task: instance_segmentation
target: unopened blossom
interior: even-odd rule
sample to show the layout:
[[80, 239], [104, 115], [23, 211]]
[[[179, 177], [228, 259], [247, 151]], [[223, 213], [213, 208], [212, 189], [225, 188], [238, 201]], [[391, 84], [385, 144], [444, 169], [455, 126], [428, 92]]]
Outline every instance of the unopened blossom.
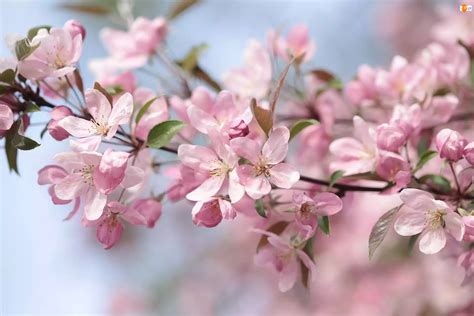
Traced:
[[120, 240], [123, 230], [122, 220], [133, 225], [146, 225], [146, 220], [143, 215], [139, 213], [136, 209], [128, 207], [116, 201], [110, 201], [104, 209], [104, 212], [100, 219], [98, 219], [96, 235], [99, 242], [103, 245], [105, 249], [110, 249], [116, 242]]
[[342, 210], [343, 204], [341, 199], [336, 194], [328, 192], [323, 192], [319, 193], [313, 198], [301, 192], [296, 192], [293, 196], [293, 201], [296, 205], [295, 214], [296, 223], [302, 228], [306, 238], [310, 238], [314, 233], [317, 227], [317, 216], [328, 216], [333, 215]]
[[61, 77], [73, 72], [76, 68], [76, 66], [82, 51], [82, 36], [79, 34], [74, 37], [66, 30], [62, 28], [52, 28], [48, 34], [44, 28], [43, 32], [39, 32], [32, 40], [32, 44], [39, 45], [30, 56], [25, 59], [18, 62], [18, 69], [19, 73], [28, 79], [33, 80], [40, 80], [49, 77]]
[[268, 38], [269, 45], [274, 54], [278, 56], [287, 62], [288, 62], [294, 57], [298, 57], [297, 60], [298, 63], [309, 61], [313, 56], [316, 48], [316, 43], [309, 38], [309, 28], [305, 25], [296, 25], [289, 30], [287, 36], [284, 37], [274, 31], [270, 31]]
[[271, 191], [271, 184], [281, 188], [289, 189], [298, 181], [300, 176], [298, 171], [291, 165], [283, 162], [286, 157], [288, 150], [288, 143], [290, 134], [288, 128], [284, 127], [276, 127], [271, 133], [266, 142], [262, 145], [256, 141], [248, 138], [243, 137], [235, 138], [230, 141], [230, 145], [237, 155], [247, 160], [250, 163], [241, 165], [237, 169], [238, 175], [241, 183], [245, 188], [246, 193], [252, 198], [257, 199], [267, 194]]
[[193, 169], [197, 172], [206, 174], [206, 178], [198, 187], [186, 195], [189, 200], [196, 201], [201, 201], [214, 196], [224, 187], [227, 187], [228, 193], [232, 202], [236, 202], [241, 199], [244, 193], [243, 186], [239, 183], [236, 168], [238, 161], [238, 157], [231, 148], [222, 138], [217, 132], [211, 132], [210, 136], [211, 142], [211, 147], [207, 147], [196, 145], [184, 144], [179, 146], [178, 151], [178, 156], [183, 165]]
[[83, 38], [81, 39], [84, 40], [86, 36], [86, 31], [84, 26], [80, 22], [76, 20], [71, 19], [67, 21], [66, 21], [64, 25], [64, 29], [68, 31], [71, 35], [73, 38], [78, 35], [79, 35]]
[[410, 183], [412, 176], [409, 163], [399, 154], [388, 151], [379, 151], [379, 152], [376, 164], [376, 173], [382, 178], [393, 183], [393, 186], [384, 191], [385, 194], [392, 194], [398, 192], [402, 188], [406, 187]]
[[298, 235], [288, 236], [290, 238], [283, 238], [271, 232], [258, 229], [254, 229], [254, 231], [267, 237], [268, 245], [259, 250], [255, 256], [254, 261], [257, 266], [268, 267], [274, 269], [278, 273], [279, 279], [279, 288], [281, 292], [286, 292], [292, 288], [297, 280], [300, 268], [300, 261], [309, 270], [311, 282], [315, 280], [315, 274], [316, 270], [314, 263], [311, 259], [302, 249], [305, 244], [305, 239]]
[[111, 105], [106, 96], [96, 89], [89, 89], [86, 93], [86, 107], [92, 118], [89, 120], [73, 116], [69, 116], [61, 120], [58, 125], [66, 130], [70, 135], [77, 137], [94, 137], [98, 143], [102, 137], [109, 139], [113, 137], [117, 131], [120, 125], [128, 123], [133, 110], [133, 99], [131, 93], [125, 93], [116, 101]]
[[465, 159], [472, 165], [474, 165], [474, 142], [469, 142], [465, 147], [463, 153]]
[[458, 214], [451, 210], [449, 206], [443, 201], [437, 200], [429, 193], [418, 189], [405, 189], [401, 192], [400, 197], [404, 204], [394, 224], [395, 231], [402, 236], [412, 236], [421, 233], [419, 241], [419, 247], [420, 251], [426, 254], [433, 254], [438, 252], [445, 247], [446, 241], [446, 233], [448, 233], [460, 242], [463, 237], [465, 229], [462, 219]]
[[388, 123], [384, 123], [380, 125], [376, 129], [377, 134], [376, 138], [377, 146], [380, 149], [389, 151], [394, 152], [398, 152], [400, 148], [404, 145], [407, 139], [404, 131], [400, 128], [394, 125], [386, 124]]
[[142, 215], [145, 220], [147, 227], [152, 228], [154, 227], [156, 222], [161, 216], [162, 204], [155, 199], [151, 198], [146, 198], [142, 199], [138, 199], [132, 202], [129, 207], [133, 212], [137, 212]]
[[212, 227], [217, 225], [224, 219], [234, 219], [237, 215], [236, 211], [230, 202], [224, 199], [220, 198], [210, 198], [198, 202], [193, 206], [192, 213], [192, 219], [195, 224], [199, 226]]
[[127, 31], [118, 30], [109, 28], [103, 29], [100, 34], [102, 40], [111, 57], [109, 58], [116, 68], [124, 70], [138, 68], [144, 66], [150, 56], [155, 53], [164, 39], [168, 31], [168, 27], [166, 19], [162, 17], [158, 17], [152, 20], [142, 17], [138, 17], [130, 26]]
[[0, 104], [0, 133], [4, 131], [6, 131], [10, 129], [13, 124], [13, 113], [8, 105], [1, 103]]
[[225, 88], [235, 93], [244, 100], [248, 100], [251, 98], [255, 98], [259, 100], [265, 97], [269, 91], [272, 77], [272, 67], [270, 57], [264, 46], [259, 42], [253, 39], [248, 42], [245, 52], [244, 59], [244, 65], [240, 68], [233, 69], [227, 72], [223, 76], [223, 80]]
[[70, 134], [63, 128], [59, 125], [59, 121], [68, 116], [74, 115], [73, 114], [70, 108], [65, 106], [56, 106], [50, 113], [51, 119], [48, 125], [48, 131], [52, 137], [56, 140], [60, 141], [68, 138]]
[[337, 139], [331, 143], [329, 149], [335, 158], [330, 166], [332, 170], [343, 170], [347, 174], [354, 174], [368, 172], [374, 170], [375, 166], [377, 150], [375, 139], [375, 132], [360, 116], [355, 116], [353, 119], [354, 128], [353, 137], [345, 137]]
[[467, 144], [467, 140], [459, 133], [456, 131], [447, 128], [442, 130], [437, 134], [435, 142], [437, 150], [439, 151], [441, 158], [445, 158], [451, 161], [455, 162], [462, 159], [464, 153], [464, 149]]

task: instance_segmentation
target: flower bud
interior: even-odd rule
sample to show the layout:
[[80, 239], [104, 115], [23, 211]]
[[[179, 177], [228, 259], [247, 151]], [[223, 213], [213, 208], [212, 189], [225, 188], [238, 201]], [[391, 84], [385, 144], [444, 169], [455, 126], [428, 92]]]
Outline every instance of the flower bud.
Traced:
[[0, 103], [0, 131], [4, 131], [9, 130], [13, 123], [13, 113], [8, 105]]
[[131, 208], [136, 211], [140, 214], [145, 218], [147, 227], [152, 228], [155, 226], [156, 221], [160, 218], [162, 206], [160, 202], [151, 198], [146, 199], [141, 199], [137, 200], [132, 203]]
[[464, 149], [464, 158], [472, 165], [474, 165], [474, 142], [470, 142], [472, 143], [467, 144]]
[[395, 178], [400, 171], [405, 171], [409, 170], [409, 166], [408, 162], [399, 155], [392, 152], [382, 151], [379, 155], [376, 165], [376, 171], [379, 176], [386, 180], [391, 181], [395, 180]]
[[48, 131], [52, 137], [56, 140], [61, 141], [69, 137], [70, 134], [58, 124], [60, 120], [64, 118], [73, 114], [71, 110], [68, 107], [64, 106], [58, 106], [53, 109], [50, 113], [52, 119], [51, 120], [48, 125]]
[[247, 124], [242, 120], [239, 121], [234, 123], [230, 128], [228, 133], [230, 138], [231, 139], [239, 137], [244, 137], [248, 135], [249, 133], [249, 129]]
[[436, 146], [441, 158], [445, 158], [451, 161], [457, 161], [461, 159], [463, 155], [464, 148], [467, 144], [467, 140], [459, 133], [450, 129], [443, 129], [437, 134], [436, 139]]
[[83, 42], [84, 40], [86, 35], [86, 31], [84, 27], [79, 21], [71, 19], [72, 20], [68, 20], [64, 25], [64, 29], [68, 31], [71, 35], [73, 38], [77, 35], [80, 34], [82, 38]]
[[383, 150], [387, 150], [393, 152], [398, 152], [399, 148], [405, 144], [406, 140], [406, 134], [401, 129], [396, 126], [391, 125], [384, 123], [377, 127], [377, 135], [376, 139], [378, 148]]

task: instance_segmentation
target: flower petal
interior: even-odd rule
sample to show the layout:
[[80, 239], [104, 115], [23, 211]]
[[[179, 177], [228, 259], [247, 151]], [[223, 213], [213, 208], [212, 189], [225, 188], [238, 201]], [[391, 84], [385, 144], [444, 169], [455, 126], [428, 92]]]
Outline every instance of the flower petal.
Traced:
[[420, 236], [419, 247], [420, 251], [426, 254], [434, 254], [438, 252], [443, 249], [446, 243], [446, 236], [443, 228], [433, 230], [429, 229], [424, 231]]
[[85, 193], [84, 210], [85, 216], [87, 220], [92, 221], [99, 219], [103, 213], [107, 200], [107, 196], [92, 188], [91, 188]]
[[95, 125], [90, 121], [80, 118], [73, 116], [69, 116], [64, 118], [58, 122], [58, 126], [64, 129], [70, 134], [76, 137], [86, 137], [91, 136], [95, 134]]
[[268, 139], [264, 145], [262, 149], [262, 153], [266, 160], [270, 164], [275, 164], [279, 163], [284, 160], [287, 154], [288, 150], [288, 143], [290, 134], [288, 128], [283, 126], [277, 128], [272, 131]]
[[87, 185], [83, 183], [83, 179], [81, 175], [77, 173], [73, 173], [64, 178], [63, 180], [54, 186], [54, 191], [57, 197], [62, 200], [71, 200], [75, 198], [80, 196], [83, 191], [85, 190]]
[[315, 204], [317, 213], [322, 215], [326, 215], [326, 216], [335, 214], [342, 210], [343, 205], [342, 201], [336, 194], [328, 192], [322, 192], [317, 195], [314, 199]]
[[286, 163], [280, 163], [270, 168], [270, 182], [281, 188], [289, 189], [297, 182], [299, 181], [300, 176], [299, 172], [295, 170], [292, 166]]
[[241, 157], [246, 159], [255, 164], [257, 164], [260, 153], [260, 144], [255, 141], [248, 138], [243, 137], [239, 137], [231, 140], [230, 145], [234, 152]]
[[456, 240], [461, 241], [464, 235], [465, 231], [465, 226], [463, 221], [461, 217], [456, 213], [452, 212], [448, 212], [448, 214], [443, 217], [444, 220], [446, 225], [445, 228]]
[[394, 228], [397, 233], [402, 236], [411, 236], [415, 235], [419, 233], [424, 229], [425, 225], [425, 214], [422, 212], [413, 211], [409, 210], [403, 210], [399, 215], [394, 224]]
[[406, 205], [414, 209], [422, 212], [430, 210], [433, 204], [434, 197], [428, 192], [417, 189], [413, 189], [404, 189], [400, 194], [400, 198], [404, 203]]
[[195, 189], [186, 195], [186, 198], [192, 201], [199, 201], [214, 196], [220, 189], [225, 179], [225, 175], [221, 176], [212, 176], [207, 179], [200, 185]]
[[108, 126], [114, 126], [128, 123], [132, 114], [133, 110], [133, 99], [131, 94], [127, 92], [120, 97], [113, 105], [110, 115], [108, 118]]
[[88, 89], [85, 94], [86, 104], [88, 110], [91, 115], [95, 121], [100, 122], [107, 122], [111, 111], [111, 105], [105, 96], [99, 91], [95, 89]]
[[210, 149], [206, 147], [195, 145], [183, 144], [178, 147], [178, 156], [182, 163], [184, 165], [193, 169], [198, 170], [210, 170], [213, 166], [212, 162], [218, 160], [217, 155]]

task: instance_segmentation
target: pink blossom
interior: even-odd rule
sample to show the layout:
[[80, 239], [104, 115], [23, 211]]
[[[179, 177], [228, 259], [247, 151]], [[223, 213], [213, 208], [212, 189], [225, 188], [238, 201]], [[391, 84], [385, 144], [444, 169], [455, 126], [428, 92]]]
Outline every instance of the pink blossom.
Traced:
[[238, 162], [238, 158], [230, 146], [224, 142], [221, 136], [216, 132], [211, 132], [210, 136], [211, 142], [211, 148], [195, 145], [184, 144], [179, 146], [178, 151], [178, 156], [183, 165], [193, 169], [197, 172], [206, 174], [206, 179], [195, 189], [186, 195], [189, 200], [196, 201], [201, 201], [214, 196], [226, 185], [228, 188], [228, 193], [232, 202], [236, 202], [241, 199], [244, 193], [243, 187], [240, 185], [235, 168]]
[[287, 236], [292, 238], [283, 238], [271, 232], [265, 231], [258, 229], [254, 229], [254, 231], [268, 237], [268, 245], [258, 251], [254, 258], [254, 261], [257, 266], [272, 268], [278, 272], [279, 278], [279, 288], [281, 292], [286, 292], [292, 288], [297, 280], [299, 267], [299, 262], [303, 263], [310, 273], [310, 280], [314, 281], [315, 279], [316, 268], [313, 261], [306, 253], [301, 250], [304, 246], [306, 240], [297, 235], [296, 236]]
[[331, 163], [330, 168], [333, 170], [342, 170], [346, 172], [346, 174], [354, 174], [372, 171], [374, 170], [375, 166], [377, 150], [375, 142], [375, 133], [361, 117], [357, 116], [353, 117], [354, 127], [354, 137], [346, 137], [340, 138], [332, 142], [329, 148], [330, 151], [337, 159]]
[[114, 152], [109, 148], [103, 155], [93, 152], [68, 152], [56, 155], [55, 160], [68, 172], [66, 176], [54, 186], [54, 191], [57, 197], [62, 200], [70, 200], [80, 197], [84, 199], [84, 210], [86, 218], [91, 221], [99, 218], [102, 214], [105, 205], [107, 201], [107, 195], [120, 185], [126, 188], [137, 184], [141, 179], [140, 174], [142, 173], [136, 168], [130, 167], [126, 168], [128, 157], [128, 153]]
[[314, 54], [316, 47], [316, 43], [309, 38], [309, 28], [305, 25], [297, 25], [290, 29], [285, 39], [274, 31], [269, 32], [268, 37], [269, 46], [272, 50], [274, 54], [278, 56], [287, 62], [289, 62], [294, 57], [299, 57], [297, 62], [306, 62], [310, 60]]
[[293, 201], [296, 205], [296, 209], [295, 218], [297, 223], [302, 229], [306, 239], [310, 238], [314, 233], [317, 227], [317, 216], [328, 216], [333, 215], [342, 210], [343, 204], [341, 199], [336, 194], [328, 192], [324, 192], [318, 193], [313, 199], [301, 192], [296, 192], [293, 196]]
[[435, 144], [436, 142], [436, 147], [440, 154], [440, 157], [448, 159], [450, 161], [457, 161], [463, 158], [464, 147], [467, 145], [467, 140], [459, 133], [450, 129], [444, 129], [437, 133]]
[[403, 131], [407, 139], [415, 132], [419, 130], [421, 123], [422, 118], [422, 114], [421, 109], [419, 104], [415, 103], [410, 106], [406, 106], [401, 104], [398, 104], [394, 107], [391, 119], [390, 120], [390, 125], [397, 127]]
[[398, 127], [390, 124], [385, 123], [377, 126], [377, 134], [376, 138], [377, 142], [377, 147], [380, 149], [389, 151], [394, 152], [398, 152], [400, 148], [405, 144], [406, 140], [406, 135], [404, 131]]
[[423, 108], [422, 113], [422, 127], [433, 127], [443, 123], [447, 123], [458, 107], [459, 103], [459, 99], [455, 95], [451, 94], [448, 94], [443, 96], [436, 96], [432, 98], [427, 107]]
[[465, 159], [472, 165], [474, 165], [474, 142], [470, 142], [465, 146], [463, 154]]
[[396, 232], [403, 236], [412, 236], [421, 233], [419, 244], [420, 251], [426, 254], [433, 254], [438, 252], [443, 249], [446, 243], [446, 233], [452, 235], [456, 240], [461, 241], [463, 237], [465, 229], [462, 219], [458, 214], [452, 211], [444, 201], [436, 200], [430, 193], [416, 189], [405, 189], [401, 192], [400, 197], [404, 204], [394, 225]]
[[224, 219], [234, 219], [237, 215], [236, 211], [230, 202], [221, 198], [210, 198], [197, 202], [194, 206], [192, 210], [192, 218], [194, 223], [199, 226], [212, 227], [216, 226]]
[[357, 80], [354, 80], [348, 83], [345, 88], [345, 94], [348, 100], [353, 104], [359, 106], [364, 106], [373, 105], [373, 104], [377, 97], [377, 88], [375, 82], [377, 74], [380, 70], [379, 69], [375, 69], [367, 65], [361, 65], [358, 69], [357, 76]]
[[401, 171], [409, 171], [410, 167], [407, 161], [401, 156], [399, 154], [387, 151], [380, 151], [379, 156], [377, 160], [376, 169], [377, 174], [384, 179], [389, 181], [393, 181], [398, 173]]
[[470, 249], [459, 256], [458, 261], [458, 265], [462, 267], [465, 271], [465, 277], [461, 285], [465, 285], [472, 281], [474, 277], [474, 249]]
[[32, 40], [32, 45], [39, 45], [30, 56], [25, 59], [18, 62], [18, 72], [30, 80], [40, 80], [49, 77], [62, 77], [74, 71], [82, 51], [82, 37], [80, 34], [73, 37], [67, 30], [58, 28], [52, 28], [49, 33], [40, 31]]
[[133, 99], [130, 93], [123, 94], [112, 106], [105, 96], [100, 91], [93, 89], [86, 90], [86, 106], [93, 119], [89, 120], [73, 116], [69, 116], [61, 120], [58, 125], [66, 130], [70, 134], [76, 137], [94, 137], [98, 143], [103, 135], [107, 139], [112, 138], [120, 125], [128, 123], [133, 110]]
[[[152, 103], [148, 109], [142, 117], [139, 122], [134, 128], [134, 133], [136, 137], [142, 140], [146, 140], [149, 132], [154, 126], [168, 119], [169, 115], [168, 114], [167, 104], [164, 97], [157, 97]], [[141, 107], [149, 101], [156, 97], [153, 91], [149, 89], [145, 88], [137, 88], [133, 93], [134, 100], [136, 104], [141, 105], [138, 107], [137, 114]]]
[[69, 137], [69, 133], [64, 129], [60, 127], [58, 122], [62, 119], [73, 114], [69, 107], [63, 106], [56, 106], [50, 113], [51, 119], [49, 123], [48, 124], [48, 131], [52, 137], [56, 140], [61, 141]]
[[75, 38], [75, 36], [79, 35], [81, 36], [83, 41], [85, 40], [86, 35], [86, 31], [84, 27], [79, 21], [71, 19], [71, 20], [66, 21], [64, 25], [64, 29], [69, 32], [72, 38]]
[[244, 64], [242, 68], [233, 69], [223, 75], [224, 86], [231, 91], [236, 93], [241, 98], [245, 100], [252, 98], [259, 100], [265, 97], [269, 91], [272, 77], [272, 69], [270, 57], [268, 53], [261, 43], [255, 40], [250, 40], [245, 51]]
[[106, 48], [111, 55], [110, 60], [114, 63], [116, 68], [125, 70], [142, 67], [147, 61], [149, 57], [154, 54], [164, 39], [168, 31], [167, 21], [162, 17], [158, 17], [152, 20], [142, 17], [138, 17], [130, 26], [128, 31], [124, 31], [108, 28], [103, 29], [100, 34], [102, 40]]
[[129, 207], [133, 212], [137, 212], [142, 215], [146, 222], [146, 225], [150, 228], [154, 228], [156, 221], [161, 217], [162, 204], [158, 201], [152, 198], [147, 198], [143, 199], [139, 199], [134, 201]]
[[98, 221], [96, 235], [99, 242], [103, 245], [105, 249], [110, 249], [116, 242], [120, 240], [123, 230], [122, 220], [134, 225], [146, 225], [146, 220], [136, 209], [128, 207], [116, 201], [112, 201], [107, 204], [101, 217]]
[[6, 131], [10, 129], [13, 124], [13, 113], [8, 105], [1, 103], [0, 104], [0, 132]]
[[470, 215], [468, 216], [463, 216], [462, 219], [465, 226], [465, 229], [464, 240], [468, 242], [474, 242], [474, 215]]
[[290, 189], [299, 179], [299, 173], [290, 165], [283, 162], [288, 152], [289, 130], [285, 127], [278, 127], [272, 131], [267, 141], [261, 146], [258, 142], [251, 139], [242, 137], [232, 139], [229, 144], [235, 152], [241, 157], [248, 160], [249, 164], [240, 165], [237, 169], [240, 181], [245, 188], [245, 190], [250, 197], [257, 199], [267, 194], [271, 191], [271, 183], [281, 188]]
[[189, 118], [191, 125], [201, 133], [208, 134], [209, 130], [216, 130], [228, 135], [235, 126], [243, 122], [244, 126], [250, 123], [252, 119], [252, 114], [250, 108], [239, 109], [234, 102], [233, 94], [228, 91], [221, 91], [215, 99], [205, 88], [197, 88], [193, 93], [191, 99], [191, 103], [187, 109], [187, 114]]

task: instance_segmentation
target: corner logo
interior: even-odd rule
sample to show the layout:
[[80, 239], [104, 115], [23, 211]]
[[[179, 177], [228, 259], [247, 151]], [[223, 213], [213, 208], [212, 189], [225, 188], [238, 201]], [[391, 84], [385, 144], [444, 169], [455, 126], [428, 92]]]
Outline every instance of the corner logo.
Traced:
[[461, 4], [459, 8], [460, 12], [466, 13], [467, 12], [472, 12], [472, 5], [463, 3], [464, 4]]

